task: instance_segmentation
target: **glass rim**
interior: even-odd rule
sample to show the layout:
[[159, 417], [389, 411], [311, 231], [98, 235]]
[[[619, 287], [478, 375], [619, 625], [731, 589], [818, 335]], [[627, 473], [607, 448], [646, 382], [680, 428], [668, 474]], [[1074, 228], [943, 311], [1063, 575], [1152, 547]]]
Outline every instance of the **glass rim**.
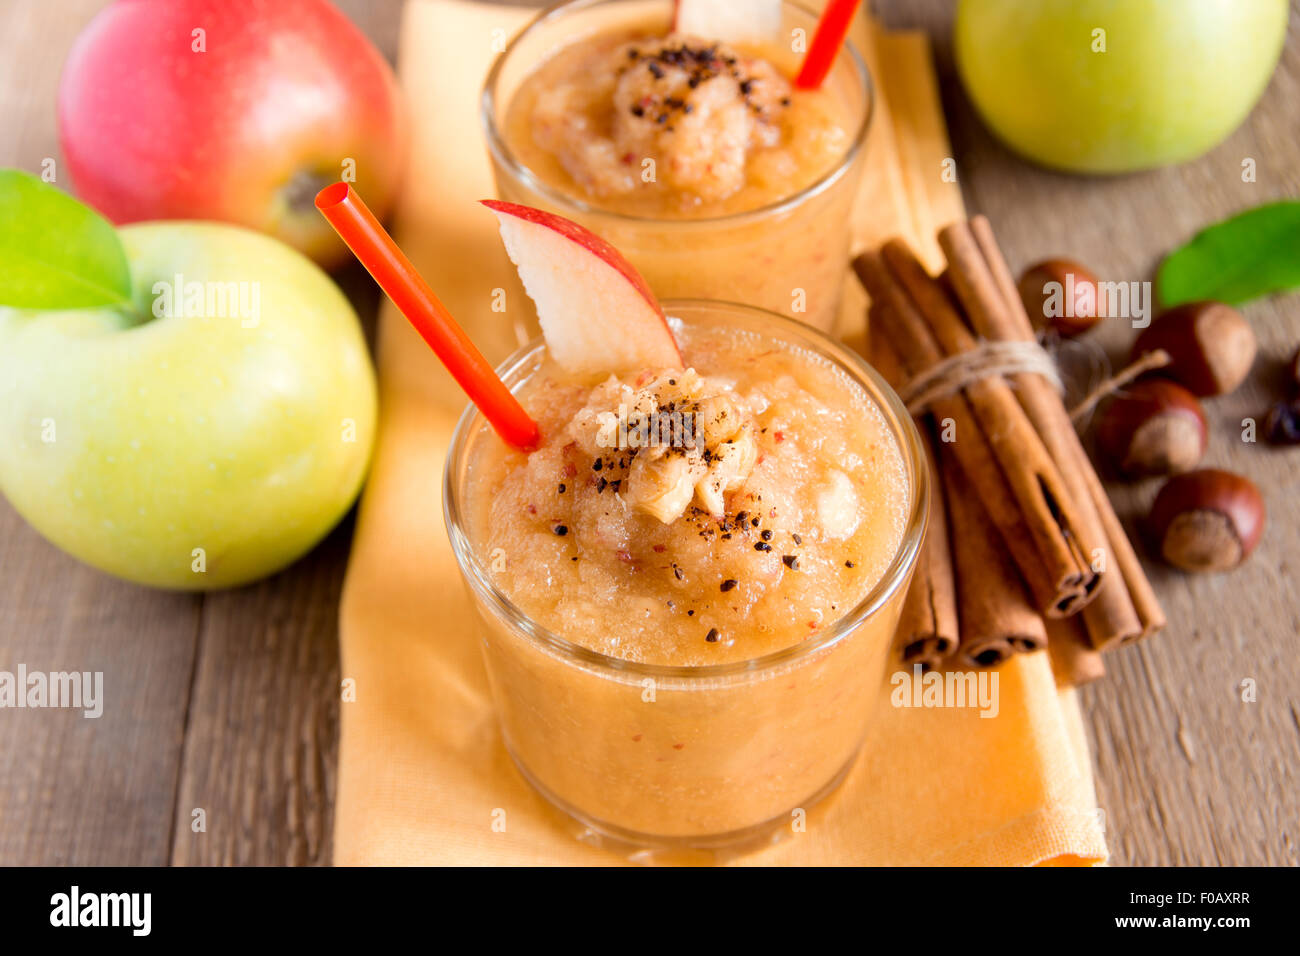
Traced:
[[[468, 447], [471, 434], [489, 426], [481, 412], [471, 403], [462, 413], [452, 435], [443, 471], [442, 493], [444, 522], [461, 575], [494, 612], [533, 643], [569, 661], [634, 678], [652, 678], [694, 683], [734, 676], [750, 676], [782, 668], [838, 644], [882, 608], [897, 591], [917, 561], [929, 513], [929, 469], [926, 454], [914, 420], [885, 378], [851, 347], [806, 324], [756, 306], [720, 300], [683, 298], [663, 300], [664, 312], [671, 317], [675, 309], [729, 310], [775, 323], [779, 329], [812, 339], [805, 344], [787, 335], [775, 336], [792, 345], [813, 344], [821, 355], [846, 371], [881, 409], [906, 462], [910, 464], [911, 497], [905, 529], [892, 560], [870, 592], [818, 636], [760, 656], [709, 665], [665, 665], [627, 660], [586, 648], [538, 623], [495, 585], [477, 557], [465, 530], [454, 474]], [[504, 380], [531, 365], [546, 346], [538, 337], [516, 351], [496, 369]], [[511, 386], [513, 392], [526, 381], [526, 376]]]
[[[516, 156], [501, 134], [495, 117], [496, 87], [505, 64], [520, 43], [536, 29], [561, 18], [572, 8], [617, 2], [613, 0], [564, 0], [540, 12], [514, 36], [492, 64], [480, 94], [480, 121], [492, 157], [515, 178], [559, 208], [567, 208], [588, 216], [604, 216], [616, 221], [635, 224], [668, 224], [681, 229], [727, 226], [744, 223], [749, 219], [781, 214], [827, 191], [848, 173], [864, 147], [875, 114], [876, 96], [872, 74], [851, 39], [847, 37], [840, 52], [848, 56], [863, 90], [865, 102], [862, 119], [847, 150], [835, 165], [815, 181], [794, 193], [753, 209], [700, 218], [673, 219], [629, 214], [606, 209], [563, 191], [544, 181]], [[794, 8], [816, 21], [819, 14], [795, 0], [781, 0], [782, 6]]]

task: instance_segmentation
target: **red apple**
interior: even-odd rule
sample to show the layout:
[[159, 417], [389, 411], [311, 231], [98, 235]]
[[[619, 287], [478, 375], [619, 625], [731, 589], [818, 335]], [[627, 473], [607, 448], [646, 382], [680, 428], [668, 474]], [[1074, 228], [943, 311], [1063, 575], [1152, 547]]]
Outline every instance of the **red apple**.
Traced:
[[79, 196], [117, 223], [158, 219], [214, 219], [242, 224], [274, 235], [326, 265], [340, 261], [347, 250], [312, 204], [316, 192], [327, 183], [355, 176], [354, 186], [381, 217], [390, 207], [400, 180], [406, 149], [405, 116], [393, 73], [378, 51], [348, 19], [325, 0], [119, 0], [102, 10], [78, 36], [63, 69], [58, 107], [61, 146]]
[[563, 368], [576, 374], [603, 374], [646, 368], [680, 368], [684, 362], [660, 304], [643, 277], [609, 242], [575, 222], [540, 209], [503, 201], [483, 200], [483, 204], [497, 214], [504, 244], [537, 311], [543, 334], [552, 358]]

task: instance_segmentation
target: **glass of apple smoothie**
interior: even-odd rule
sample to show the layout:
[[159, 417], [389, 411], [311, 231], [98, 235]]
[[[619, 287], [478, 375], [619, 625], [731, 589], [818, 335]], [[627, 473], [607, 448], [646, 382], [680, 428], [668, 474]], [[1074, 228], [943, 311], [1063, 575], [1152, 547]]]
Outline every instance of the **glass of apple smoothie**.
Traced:
[[522, 772], [553, 803], [596, 830], [623, 840], [654, 845], [717, 846], [754, 836], [832, 790], [867, 736], [926, 518], [928, 476], [910, 417], [879, 375], [850, 350], [809, 326], [752, 306], [697, 300], [658, 302], [634, 270], [597, 236], [545, 212], [495, 202], [511, 257], [538, 309], [545, 338], [508, 359], [499, 372], [540, 427], [540, 445], [527, 452], [508, 447], [472, 408], [458, 423], [445, 474], [444, 510], [452, 546], [482, 622], [482, 648], [506, 744]]
[[795, 90], [793, 81], [818, 18], [798, 3], [752, 0], [757, 16], [728, 17], [726, 4], [685, 0], [677, 22], [671, 0], [572, 0], [546, 11], [508, 46], [489, 75], [482, 98], [482, 114], [499, 194], [507, 200], [550, 209], [586, 225], [623, 251], [661, 296], [714, 298], [752, 303], [829, 330], [837, 313], [850, 241], [850, 218], [872, 106], [872, 89], [866, 66], [851, 44], [844, 45], [827, 80], [815, 91]]

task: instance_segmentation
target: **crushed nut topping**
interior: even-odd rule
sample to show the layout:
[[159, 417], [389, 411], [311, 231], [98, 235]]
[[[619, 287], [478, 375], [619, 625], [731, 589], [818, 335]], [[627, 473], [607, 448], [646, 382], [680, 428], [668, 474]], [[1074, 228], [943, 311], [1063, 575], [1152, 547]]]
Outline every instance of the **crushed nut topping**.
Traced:
[[632, 386], [612, 376], [594, 390], [587, 405], [575, 416], [569, 427], [571, 436], [585, 453], [593, 455], [592, 470], [602, 474], [594, 481], [599, 493], [608, 488], [621, 495], [626, 504], [667, 524], [681, 517], [692, 504], [708, 516], [721, 517], [726, 511], [725, 495], [743, 484], [758, 459], [752, 421], [732, 397], [691, 370], [654, 373], [644, 382]]

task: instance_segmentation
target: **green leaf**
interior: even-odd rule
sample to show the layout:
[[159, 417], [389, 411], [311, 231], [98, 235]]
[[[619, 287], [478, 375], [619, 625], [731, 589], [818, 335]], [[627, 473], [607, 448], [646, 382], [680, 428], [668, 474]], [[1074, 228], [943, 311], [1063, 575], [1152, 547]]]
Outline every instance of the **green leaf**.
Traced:
[[0, 169], [0, 305], [34, 309], [71, 309], [131, 304], [131, 278], [125, 252], [114, 227], [96, 212], [56, 188], [21, 170]]
[[1165, 258], [1157, 273], [1158, 296], [1163, 306], [1168, 307], [1186, 302], [1211, 299], [1233, 304], [1239, 304], [1267, 294], [1300, 286], [1300, 201], [1287, 200], [1256, 207], [1203, 230], [1188, 243]]

